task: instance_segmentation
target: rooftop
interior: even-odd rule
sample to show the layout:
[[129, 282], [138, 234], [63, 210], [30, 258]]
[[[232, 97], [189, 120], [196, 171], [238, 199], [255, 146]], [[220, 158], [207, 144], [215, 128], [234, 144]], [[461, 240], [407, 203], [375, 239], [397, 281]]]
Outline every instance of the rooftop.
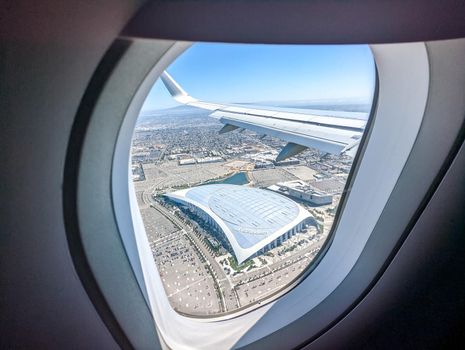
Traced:
[[243, 186], [222, 184], [212, 184], [182, 190], [167, 194], [168, 198], [179, 201], [192, 204], [206, 213], [221, 227], [232, 247], [239, 263], [243, 261], [274, 240], [306, 219], [311, 217], [310, 213], [294, 201], [282, 195], [270, 191]]

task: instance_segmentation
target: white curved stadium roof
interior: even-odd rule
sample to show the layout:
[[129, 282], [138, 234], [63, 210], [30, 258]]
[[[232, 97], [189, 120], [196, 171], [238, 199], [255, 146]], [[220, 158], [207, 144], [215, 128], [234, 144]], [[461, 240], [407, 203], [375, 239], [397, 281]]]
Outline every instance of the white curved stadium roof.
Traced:
[[271, 191], [236, 185], [220, 184], [212, 184], [182, 190], [166, 194], [167, 197], [180, 202], [189, 203], [199, 208], [211, 217], [222, 229], [233, 249], [239, 264], [270, 243], [306, 219], [312, 217], [310, 213], [297, 203], [286, 197]]

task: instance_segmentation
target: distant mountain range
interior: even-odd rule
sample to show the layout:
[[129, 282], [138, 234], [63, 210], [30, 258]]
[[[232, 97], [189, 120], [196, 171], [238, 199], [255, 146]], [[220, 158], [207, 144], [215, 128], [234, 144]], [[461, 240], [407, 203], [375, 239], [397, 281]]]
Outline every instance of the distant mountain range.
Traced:
[[[319, 110], [324, 111], [336, 111], [353, 112], [368, 113], [371, 108], [371, 103], [367, 103], [366, 100], [358, 99], [340, 99], [338, 100], [297, 101], [274, 101], [250, 103], [236, 103], [236, 104], [251, 108], [256, 107], [269, 107], [272, 109], [290, 108], [303, 111], [304, 112], [310, 110], [314, 113]], [[205, 117], [209, 115], [210, 111], [205, 110], [195, 107], [182, 105], [171, 108], [158, 110], [149, 110], [141, 111], [137, 124], [143, 124], [157, 120], [158, 122], [162, 121], [159, 119], [183, 117], [190, 116]]]
[[187, 114], [205, 114], [207, 115], [211, 112], [195, 107], [183, 105], [165, 109], [155, 110], [149, 110], [141, 111], [139, 116], [138, 123], [150, 120], [157, 117], [163, 117], [170, 116], [174, 117], [179, 116], [179, 117], [184, 116]]
[[370, 102], [363, 98], [351, 98], [349, 99], [332, 99], [312, 100], [290, 101], [263, 101], [252, 103], [241, 103], [244, 105], [269, 106], [273, 107], [286, 108], [321, 110], [332, 110], [350, 112], [369, 112], [371, 107], [371, 102]]

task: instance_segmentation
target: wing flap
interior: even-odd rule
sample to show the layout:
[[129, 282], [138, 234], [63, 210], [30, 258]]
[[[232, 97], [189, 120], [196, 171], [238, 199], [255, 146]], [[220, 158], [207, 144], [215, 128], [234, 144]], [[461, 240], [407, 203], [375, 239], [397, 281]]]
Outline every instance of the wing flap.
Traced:
[[276, 159], [277, 162], [279, 162], [295, 155], [307, 149], [307, 147], [298, 144], [292, 143], [288, 143], [281, 151], [278, 155]]
[[354, 142], [353, 136], [358, 132], [310, 124], [306, 124], [289, 120], [283, 120], [266, 117], [234, 114], [218, 110], [211, 114], [211, 115], [219, 119], [221, 123], [247, 129], [259, 134], [263, 134], [279, 138], [286, 141], [308, 147], [317, 148], [324, 152], [334, 154], [339, 154], [350, 144]]

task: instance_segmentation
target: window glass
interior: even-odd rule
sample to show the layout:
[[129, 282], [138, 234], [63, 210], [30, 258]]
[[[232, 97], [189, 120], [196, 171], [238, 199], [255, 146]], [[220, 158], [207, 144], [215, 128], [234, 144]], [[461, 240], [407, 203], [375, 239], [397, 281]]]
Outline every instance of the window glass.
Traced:
[[293, 282], [309, 267], [329, 235], [370, 112], [375, 82], [375, 67], [370, 49], [365, 45], [332, 46], [211, 44], [203, 43], [194, 45], [178, 58], [154, 85], [143, 106], [134, 133], [131, 158], [132, 178], [150, 247], [171, 306], [181, 314], [192, 316], [214, 316], [230, 313], [268, 301]]

